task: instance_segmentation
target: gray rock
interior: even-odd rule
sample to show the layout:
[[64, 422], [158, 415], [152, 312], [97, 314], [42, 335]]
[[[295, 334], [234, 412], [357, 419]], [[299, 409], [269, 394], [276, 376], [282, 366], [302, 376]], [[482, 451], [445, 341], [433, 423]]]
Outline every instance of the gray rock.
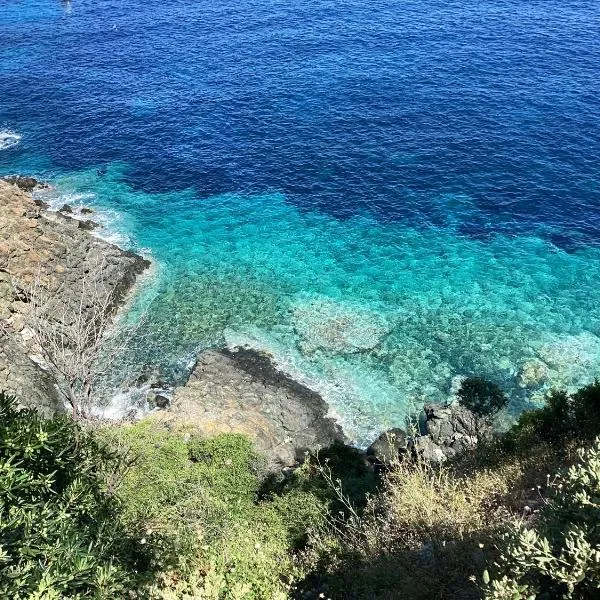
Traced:
[[28, 188], [35, 183], [27, 178], [18, 178], [9, 183], [0, 180], [0, 317], [0, 328], [3, 332], [3, 343], [6, 350], [0, 353], [0, 372], [10, 374], [0, 379], [0, 387], [18, 396], [22, 402], [41, 407], [48, 412], [63, 410], [52, 382], [48, 383], [48, 375], [29, 358], [31, 350], [27, 345], [28, 290], [38, 273], [43, 291], [51, 298], [55, 310], [51, 310], [50, 319], [66, 322], [70, 317], [64, 310], [65, 305], [76, 305], [81, 298], [82, 282], [86, 275], [102, 264], [102, 277], [98, 284], [98, 294], [110, 293], [114, 311], [118, 307], [130, 290], [137, 277], [150, 264], [142, 258], [92, 236], [87, 231], [80, 229], [77, 221], [66, 215], [46, 211], [44, 205], [34, 200], [17, 186]]
[[158, 393], [152, 389], [148, 393], [146, 398], [150, 409], [158, 408], [159, 409], [166, 409], [169, 405], [171, 401], [170, 398], [163, 394]]
[[402, 459], [407, 450], [408, 444], [407, 434], [401, 429], [395, 428], [381, 434], [369, 447], [366, 452], [369, 461], [377, 467], [386, 467], [395, 462]]
[[95, 222], [91, 220], [78, 220], [78, 228], [87, 231], [91, 231], [100, 226]]
[[429, 435], [415, 437], [411, 443], [411, 447], [414, 457], [430, 463], [434, 465], [438, 465], [444, 462], [448, 458], [450, 453], [446, 452], [438, 445], [433, 442]]
[[16, 396], [22, 406], [37, 408], [42, 415], [48, 417], [65, 410], [64, 403], [50, 375], [45, 371], [29, 357], [23, 347], [8, 335], [0, 335], [0, 389]]
[[420, 450], [422, 454], [430, 456], [436, 461], [433, 450], [432, 444], [438, 448], [447, 458], [453, 456], [458, 452], [473, 448], [480, 440], [490, 437], [492, 430], [491, 423], [487, 420], [477, 416], [466, 408], [457, 403], [446, 405], [430, 403], [424, 405], [424, 409], [426, 420], [425, 424], [427, 435], [421, 437], [429, 439], [429, 442], [419, 438], [421, 446]]
[[35, 178], [26, 176], [18, 175], [4, 176], [2, 180], [10, 184], [15, 185], [20, 189], [25, 192], [29, 193], [33, 191], [37, 188], [48, 188], [48, 185], [35, 179]]
[[274, 471], [298, 464], [303, 458], [305, 451], [314, 451], [344, 440], [343, 432], [337, 423], [327, 415], [328, 407], [320, 395], [292, 379], [276, 367], [268, 356], [254, 350], [240, 349], [235, 351], [221, 350], [208, 350], [200, 354], [195, 367], [187, 384], [175, 391], [173, 401], [166, 415], [161, 415], [162, 420], [169, 417], [173, 420], [193, 424], [208, 437], [223, 433], [237, 433], [246, 435], [253, 441], [257, 450], [267, 457], [269, 470]]

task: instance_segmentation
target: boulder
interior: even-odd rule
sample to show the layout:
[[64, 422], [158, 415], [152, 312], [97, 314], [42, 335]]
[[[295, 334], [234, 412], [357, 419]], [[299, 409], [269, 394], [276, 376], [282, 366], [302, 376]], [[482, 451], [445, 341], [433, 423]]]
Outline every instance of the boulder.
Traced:
[[[449, 405], [430, 403], [424, 405], [426, 436], [447, 458], [461, 451], [472, 448], [482, 439], [489, 437], [492, 431], [491, 421], [478, 417], [468, 409], [455, 402]], [[424, 440], [420, 442], [423, 450], [425, 443], [427, 446], [427, 453], [431, 454], [430, 444]]]
[[451, 449], [443, 448], [433, 442], [430, 436], [426, 435], [422, 436], [418, 436], [411, 441], [410, 447], [413, 457], [431, 463], [429, 464], [437, 465], [442, 463], [456, 452]]
[[171, 401], [169, 397], [163, 394], [159, 393], [154, 390], [148, 392], [146, 398], [147, 402], [150, 409], [166, 409], [169, 405]]
[[23, 191], [29, 193], [33, 191], [37, 188], [48, 188], [49, 186], [44, 183], [39, 181], [32, 177], [18, 175], [4, 176], [2, 180], [8, 183], [16, 186]]
[[398, 428], [394, 428], [380, 435], [368, 448], [366, 452], [368, 460], [374, 465], [379, 468], [387, 467], [396, 462], [402, 459], [408, 448], [408, 440], [407, 435], [404, 430]]

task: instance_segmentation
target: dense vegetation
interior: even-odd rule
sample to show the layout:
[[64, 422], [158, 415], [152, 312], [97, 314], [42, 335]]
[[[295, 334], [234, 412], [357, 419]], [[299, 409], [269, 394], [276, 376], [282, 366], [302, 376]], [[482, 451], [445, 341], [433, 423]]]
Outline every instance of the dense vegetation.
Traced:
[[[126, 426], [84, 425], [64, 416], [45, 421], [32, 410], [18, 409], [14, 400], [0, 393], [0, 598], [208, 598], [215, 599], [330, 598], [538, 598], [597, 598], [600, 584], [600, 445], [595, 439], [600, 433], [600, 384], [593, 384], [572, 395], [561, 392], [550, 393], [544, 408], [523, 414], [513, 428], [438, 468], [406, 459], [376, 477], [357, 450], [336, 446], [310, 458], [290, 476], [266, 476], [263, 462], [245, 438], [233, 434], [200, 440], [193, 430], [168, 429], [153, 419]], [[493, 413], [504, 401], [501, 391], [479, 380], [463, 392], [467, 402]]]

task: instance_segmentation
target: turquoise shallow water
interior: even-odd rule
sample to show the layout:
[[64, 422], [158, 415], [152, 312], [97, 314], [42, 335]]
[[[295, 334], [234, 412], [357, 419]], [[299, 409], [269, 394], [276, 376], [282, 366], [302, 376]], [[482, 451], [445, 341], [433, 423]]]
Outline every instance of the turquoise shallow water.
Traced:
[[[402, 423], [407, 411], [425, 401], [448, 399], [458, 376], [481, 375], [498, 382], [511, 394], [513, 414], [538, 400], [552, 386], [573, 388], [591, 380], [600, 366], [600, 316], [597, 310], [600, 291], [600, 250], [592, 247], [569, 253], [538, 237], [496, 235], [483, 240], [458, 234], [459, 222], [453, 227], [413, 227], [395, 223], [383, 224], [365, 214], [341, 221], [320, 213], [299, 211], [280, 194], [249, 195], [227, 194], [201, 199], [192, 190], [154, 195], [133, 190], [123, 182], [124, 165], [113, 165], [101, 174], [95, 169], [55, 180], [62, 199], [87, 203], [102, 210], [110, 231], [120, 231], [120, 242], [146, 251], [156, 261], [156, 273], [142, 290], [140, 303], [147, 312], [143, 349], [135, 356], [139, 364], [159, 365], [175, 379], [184, 373], [189, 358], [200, 348], [216, 345], [244, 345], [268, 351], [289, 372], [324, 393], [351, 437], [363, 444], [381, 429]], [[455, 206], [469, 205], [468, 198], [447, 195], [438, 200], [451, 206], [457, 221], [461, 217]]]
[[420, 0], [392, 1], [271, 0], [230, 3], [212, 0], [6, 0], [0, 4], [0, 174], [22, 172], [50, 180], [56, 185], [55, 203], [80, 202], [96, 206], [111, 238], [150, 255], [156, 266], [127, 318], [147, 317], [130, 359], [137, 370], [158, 368], [173, 381], [182, 381], [196, 351], [205, 347], [244, 344], [269, 351], [292, 375], [320, 390], [357, 443], [367, 443], [380, 429], [402, 423], [407, 411], [424, 400], [446, 400], [463, 375], [479, 375], [495, 380], [511, 394], [511, 414], [539, 401], [550, 386], [575, 388], [600, 374], [600, 76], [600, 6], [596, 0]]

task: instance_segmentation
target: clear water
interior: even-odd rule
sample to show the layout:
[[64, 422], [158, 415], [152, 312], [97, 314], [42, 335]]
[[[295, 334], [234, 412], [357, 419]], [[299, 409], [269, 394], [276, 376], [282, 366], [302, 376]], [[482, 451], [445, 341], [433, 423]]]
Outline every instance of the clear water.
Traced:
[[590, 1], [523, 0], [374, 2], [278, 1], [225, 3], [212, 1], [8, 0], [0, 8], [0, 172], [27, 172], [53, 180], [61, 198], [98, 207], [114, 239], [151, 255], [157, 266], [152, 281], [142, 289], [140, 303], [147, 307], [146, 340], [135, 361], [158, 366], [176, 377], [200, 347], [243, 344], [270, 351], [289, 372], [321, 390], [352, 437], [363, 444], [382, 428], [401, 423], [411, 404], [447, 398], [460, 375], [483, 375], [501, 384], [511, 393], [513, 413], [536, 401], [552, 386], [573, 388], [594, 378], [600, 366], [600, 4]]

